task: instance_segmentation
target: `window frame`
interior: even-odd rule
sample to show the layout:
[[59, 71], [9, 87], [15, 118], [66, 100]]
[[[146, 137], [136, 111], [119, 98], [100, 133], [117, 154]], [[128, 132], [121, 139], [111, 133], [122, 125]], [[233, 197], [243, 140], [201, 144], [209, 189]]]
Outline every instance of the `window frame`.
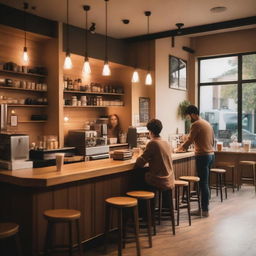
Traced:
[[[242, 60], [243, 56], [248, 55], [256, 54], [255, 50], [254, 52], [237, 53], [233, 54], [222, 55], [218, 55], [206, 57], [199, 57], [197, 58], [198, 64], [198, 107], [200, 112], [200, 102], [201, 90], [200, 90], [202, 86], [226, 85], [233, 84], [237, 84], [237, 91], [238, 99], [237, 103], [238, 109], [237, 108], [238, 114], [238, 132], [238, 142], [242, 142], [242, 95], [242, 90], [243, 84], [254, 83], [256, 83], [256, 79], [242, 79], [242, 71], [243, 73], [242, 67], [243, 69]], [[238, 79], [234, 81], [216, 82], [201, 82], [200, 80], [201, 68], [201, 62], [202, 60], [211, 59], [223, 58], [224, 57], [238, 57]]]

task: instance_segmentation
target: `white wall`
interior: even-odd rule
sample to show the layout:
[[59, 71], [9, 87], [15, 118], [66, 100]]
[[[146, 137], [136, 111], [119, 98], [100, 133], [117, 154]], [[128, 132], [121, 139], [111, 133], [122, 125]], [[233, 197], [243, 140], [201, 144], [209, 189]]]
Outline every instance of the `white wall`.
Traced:
[[[165, 38], [156, 40], [155, 51], [155, 91], [155, 95], [156, 117], [162, 121], [163, 125], [163, 130], [161, 135], [166, 139], [168, 138], [168, 134], [176, 133], [176, 129], [178, 128], [179, 132], [184, 132], [184, 121], [177, 117], [177, 111], [179, 103], [186, 99], [188, 92], [186, 91], [182, 91], [169, 88], [169, 54], [183, 59], [188, 61], [190, 55], [182, 49], [182, 46], [190, 46], [190, 39], [187, 37], [175, 37], [175, 46], [173, 49], [171, 46], [171, 38]], [[187, 70], [189, 67], [188, 62], [187, 64]]]

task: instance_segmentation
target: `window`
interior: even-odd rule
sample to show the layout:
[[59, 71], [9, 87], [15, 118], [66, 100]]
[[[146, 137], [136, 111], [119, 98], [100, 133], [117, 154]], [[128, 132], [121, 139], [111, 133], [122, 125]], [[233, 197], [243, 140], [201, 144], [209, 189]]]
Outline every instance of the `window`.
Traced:
[[244, 140], [251, 140], [252, 146], [256, 147], [256, 53], [247, 53], [245, 54], [237, 54], [226, 56], [218, 56], [199, 59], [199, 107], [201, 116], [210, 122], [214, 129], [215, 135], [218, 140], [223, 141], [225, 146], [237, 139], [240, 143]]

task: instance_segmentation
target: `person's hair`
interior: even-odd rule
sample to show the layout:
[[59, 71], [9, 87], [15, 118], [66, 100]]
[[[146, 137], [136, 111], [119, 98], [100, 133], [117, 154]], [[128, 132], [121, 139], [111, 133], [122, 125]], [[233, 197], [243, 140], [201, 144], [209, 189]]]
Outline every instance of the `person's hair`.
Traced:
[[151, 119], [147, 124], [147, 129], [153, 133], [156, 137], [159, 137], [159, 135], [163, 127], [161, 121], [157, 119]]
[[189, 115], [194, 114], [199, 115], [199, 111], [197, 107], [194, 105], [190, 105], [186, 108], [185, 113], [187, 115]]
[[113, 128], [111, 124], [111, 117], [115, 116], [117, 120], [117, 125], [114, 129], [113, 132], [117, 138], [119, 138], [119, 134], [121, 131], [120, 122], [119, 118], [117, 114], [111, 114], [110, 116], [109, 114], [108, 121], [108, 128], [111, 129]]

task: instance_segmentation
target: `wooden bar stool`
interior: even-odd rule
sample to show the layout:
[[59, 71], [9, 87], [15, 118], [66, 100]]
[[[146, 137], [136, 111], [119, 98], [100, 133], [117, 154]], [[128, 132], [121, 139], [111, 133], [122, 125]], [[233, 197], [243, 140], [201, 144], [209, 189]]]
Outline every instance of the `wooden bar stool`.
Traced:
[[163, 193], [168, 193], [169, 203], [169, 209], [172, 225], [172, 232], [174, 236], [175, 234], [175, 217], [174, 213], [173, 196], [173, 191], [172, 189], [164, 190], [159, 190], [161, 189], [157, 190], [158, 196], [158, 224], [161, 225], [162, 209]]
[[[189, 182], [181, 180], [176, 180], [174, 181], [175, 187], [175, 207], [177, 211], [177, 226], [179, 226], [180, 208], [187, 208], [189, 224], [191, 227], [191, 221], [190, 204], [190, 198], [188, 186], [189, 186]], [[180, 206], [180, 188], [181, 188], [186, 191], [186, 204], [181, 207]]]
[[225, 189], [225, 196], [227, 200], [227, 191], [226, 182], [226, 178], [225, 173], [226, 175], [226, 170], [224, 169], [217, 168], [214, 168], [210, 169], [211, 178], [214, 173], [216, 176], [216, 185], [215, 187], [211, 185], [210, 188], [210, 189], [215, 188], [217, 196], [218, 196], [218, 190], [220, 190], [221, 202], [223, 202], [223, 194], [222, 190]]
[[233, 191], [234, 194], [235, 190], [236, 184], [237, 186], [238, 189], [239, 187], [236, 183], [235, 185], [235, 164], [230, 162], [216, 162], [215, 165], [216, 168], [224, 168], [226, 171], [229, 170], [231, 171], [232, 178], [231, 183], [227, 183], [227, 182], [226, 180], [226, 185], [227, 187], [231, 187]]
[[153, 192], [147, 191], [129, 191], [131, 192], [127, 192], [126, 195], [138, 199], [138, 201], [144, 201], [146, 202], [147, 214], [147, 227], [148, 231], [149, 247], [152, 247], [152, 231], [151, 228], [153, 223], [154, 233], [155, 235], [156, 231], [155, 220], [154, 214], [155, 215], [153, 210], [155, 194]]
[[[255, 187], [255, 193], [256, 191], [256, 166], [255, 168], [256, 162], [254, 161], [240, 161], [239, 164], [240, 177], [239, 186], [241, 187], [242, 184], [249, 183], [254, 185]], [[244, 176], [244, 173], [246, 169], [252, 173], [252, 177]]]
[[22, 252], [20, 240], [19, 235], [19, 225], [14, 223], [0, 223], [0, 240], [8, 239], [9, 238], [13, 238], [15, 243], [17, 255], [22, 256]]
[[[198, 207], [199, 211], [201, 211], [201, 207], [200, 194], [199, 184], [200, 178], [196, 176], [180, 176], [179, 179], [185, 181], [189, 182], [188, 183], [188, 189], [190, 197], [190, 202], [193, 201], [197, 201], [198, 203]], [[191, 192], [191, 188], [192, 182], [195, 186], [195, 199], [193, 196]]]
[[[81, 214], [81, 212], [77, 210], [69, 209], [54, 209], [50, 210], [46, 210], [44, 213], [44, 216], [48, 222], [47, 229], [47, 233], [45, 243], [45, 255], [51, 255], [51, 253], [55, 251], [58, 252], [60, 248], [55, 247], [54, 248], [52, 244], [53, 238], [54, 224], [59, 223], [67, 223], [69, 228], [69, 247], [65, 247], [64, 250], [69, 252], [69, 255], [72, 256], [73, 254], [73, 250], [77, 247], [78, 247], [80, 256], [82, 256], [83, 255], [80, 237], [80, 227], [79, 222]], [[77, 239], [78, 245], [76, 246], [73, 245], [72, 236], [72, 225], [75, 221], [75, 225], [76, 223]]]
[[123, 210], [128, 209], [132, 209], [133, 211], [134, 223], [134, 230], [136, 242], [137, 256], [140, 256], [141, 254], [139, 238], [139, 228], [138, 207], [138, 201], [136, 198], [126, 197], [113, 197], [105, 199], [105, 203], [106, 214], [105, 217], [105, 252], [107, 252], [108, 235], [110, 227], [110, 223], [111, 209], [113, 208], [118, 210], [118, 227], [119, 231], [118, 252], [118, 256], [122, 256], [122, 249], [124, 245], [125, 240], [124, 242], [123, 236], [126, 234], [124, 234], [123, 223]]

